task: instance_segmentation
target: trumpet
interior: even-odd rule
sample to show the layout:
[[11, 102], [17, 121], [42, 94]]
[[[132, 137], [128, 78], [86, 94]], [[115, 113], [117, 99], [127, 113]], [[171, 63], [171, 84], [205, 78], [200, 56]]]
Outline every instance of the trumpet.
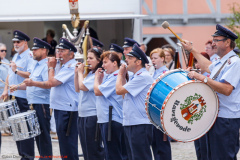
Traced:
[[202, 72], [201, 71], [201, 69], [190, 69], [190, 71]]
[[54, 58], [57, 60], [63, 60], [63, 58]]
[[[86, 65], [83, 67], [92, 67], [92, 65]], [[77, 63], [76, 67], [80, 66], [78, 65]]]

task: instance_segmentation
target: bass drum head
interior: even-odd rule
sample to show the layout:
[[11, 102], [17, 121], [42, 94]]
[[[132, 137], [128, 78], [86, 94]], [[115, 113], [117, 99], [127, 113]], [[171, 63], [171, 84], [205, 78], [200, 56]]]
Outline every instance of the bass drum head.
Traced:
[[163, 107], [162, 106], [163, 111], [161, 115], [161, 121], [163, 129], [165, 130], [167, 135], [176, 140], [176, 141], [185, 142], [193, 141], [201, 137], [210, 130], [215, 121], [217, 117], [219, 104], [217, 94], [207, 85], [201, 82], [192, 80], [181, 84], [172, 90], [167, 97], [164, 102]]

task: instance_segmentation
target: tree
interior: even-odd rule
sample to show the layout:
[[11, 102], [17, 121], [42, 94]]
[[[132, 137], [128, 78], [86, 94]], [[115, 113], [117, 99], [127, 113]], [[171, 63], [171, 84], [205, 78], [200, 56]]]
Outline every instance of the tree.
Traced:
[[236, 3], [233, 3], [233, 4], [230, 9], [232, 11], [233, 15], [233, 17], [228, 18], [229, 22], [229, 24], [227, 25], [229, 29], [231, 29], [236, 35], [237, 33], [238, 39], [234, 42], [236, 42], [236, 46], [240, 49], [240, 25], [239, 27], [240, 21], [240, 4]]

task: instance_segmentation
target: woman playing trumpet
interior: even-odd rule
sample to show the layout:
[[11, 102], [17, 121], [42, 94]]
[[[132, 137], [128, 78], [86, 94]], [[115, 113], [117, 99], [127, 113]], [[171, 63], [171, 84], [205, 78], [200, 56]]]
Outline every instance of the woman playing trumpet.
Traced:
[[95, 95], [97, 96], [96, 103], [97, 107], [97, 111], [98, 123], [99, 123], [103, 141], [104, 145], [105, 155], [105, 160], [118, 159], [123, 159], [127, 156], [126, 153], [125, 143], [123, 143], [124, 138], [124, 132], [122, 124], [123, 122], [123, 112], [122, 114], [123, 99], [121, 95], [116, 95], [116, 82], [119, 69], [121, 64], [120, 59], [116, 52], [106, 51], [100, 56], [103, 62], [102, 66], [107, 74], [106, 78], [104, 80], [104, 73], [100, 72], [103, 70], [100, 67], [95, 74], [94, 89]]
[[84, 74], [84, 64], [80, 63], [78, 63], [78, 65], [75, 70], [75, 80], [74, 80], [76, 92], [80, 92], [79, 101], [78, 112], [79, 110], [78, 127], [79, 135], [83, 153], [84, 159], [89, 160], [103, 160], [104, 158], [104, 149], [103, 151], [101, 136], [98, 136], [101, 138], [97, 141], [95, 141], [95, 137], [97, 120], [96, 101], [96, 97], [94, 93], [94, 82], [95, 74], [96, 70], [102, 66], [102, 62], [100, 58], [101, 54], [102, 54], [102, 50], [95, 48], [93, 48], [89, 50], [88, 49], [87, 62], [89, 66]]

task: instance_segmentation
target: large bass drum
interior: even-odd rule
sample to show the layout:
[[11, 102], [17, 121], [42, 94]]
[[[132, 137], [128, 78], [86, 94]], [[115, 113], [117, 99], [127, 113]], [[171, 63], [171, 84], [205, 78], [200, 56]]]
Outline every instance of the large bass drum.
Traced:
[[219, 105], [218, 96], [209, 86], [202, 82], [189, 79], [187, 75], [188, 72], [180, 69], [169, 71], [157, 78], [148, 91], [145, 104], [148, 117], [153, 125], [169, 136], [177, 141], [184, 142], [194, 141], [204, 135], [211, 128], [215, 121], [217, 117]]

